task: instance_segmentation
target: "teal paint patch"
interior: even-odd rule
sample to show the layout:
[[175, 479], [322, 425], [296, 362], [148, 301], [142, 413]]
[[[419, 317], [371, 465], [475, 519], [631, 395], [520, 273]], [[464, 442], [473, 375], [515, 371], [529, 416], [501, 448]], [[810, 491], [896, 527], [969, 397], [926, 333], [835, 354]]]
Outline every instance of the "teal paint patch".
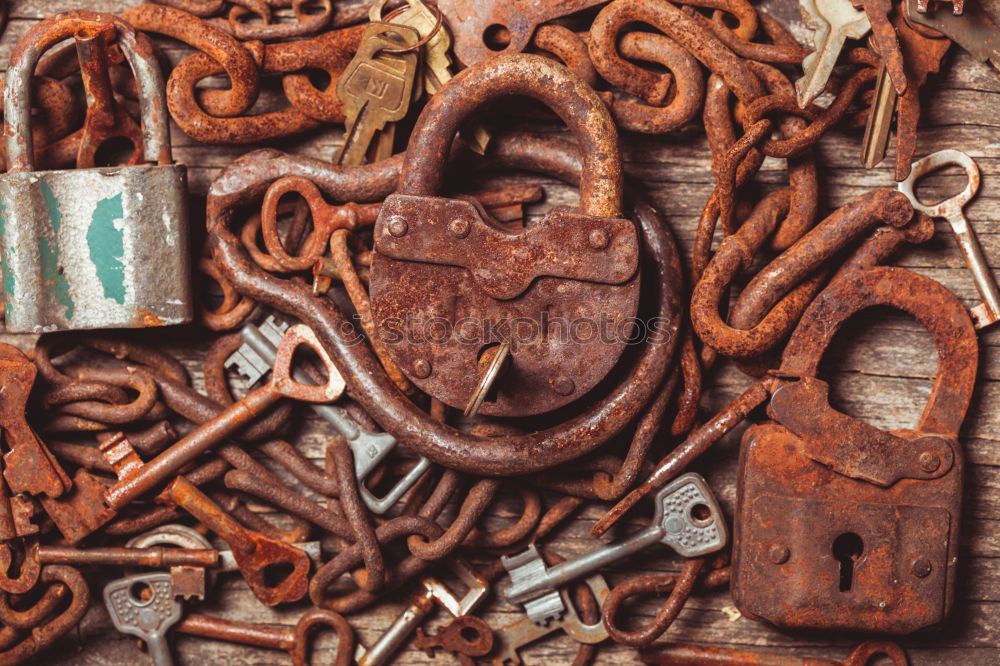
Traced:
[[[40, 236], [38, 241], [43, 283], [46, 289], [51, 289], [56, 302], [65, 307], [65, 319], [72, 320], [75, 310], [75, 304], [71, 296], [68, 282], [59, 265], [58, 240], [53, 247], [45, 236]], [[61, 223], [61, 212], [59, 203], [47, 182], [41, 181], [40, 186], [43, 198], [54, 233], [58, 234]]]
[[121, 305], [125, 303], [124, 262], [124, 232], [116, 228], [114, 222], [123, 219], [122, 195], [120, 193], [110, 198], [104, 199], [98, 202], [93, 214], [91, 223], [88, 229], [87, 238], [91, 260], [95, 266], [98, 278], [102, 285], [105, 297], [111, 298]]
[[[13, 309], [15, 283], [13, 274], [10, 269], [8, 263], [0, 261], [0, 269], [2, 269], [2, 277], [4, 285], [4, 291], [7, 297], [5, 304], [5, 316], [9, 316]], [[5, 227], [6, 221], [4, 215], [6, 211], [1, 201], [0, 204], [0, 239], [2, 239], [5, 233]], [[13, 256], [16, 252], [16, 248], [12, 247], [7, 250], [7, 254]]]

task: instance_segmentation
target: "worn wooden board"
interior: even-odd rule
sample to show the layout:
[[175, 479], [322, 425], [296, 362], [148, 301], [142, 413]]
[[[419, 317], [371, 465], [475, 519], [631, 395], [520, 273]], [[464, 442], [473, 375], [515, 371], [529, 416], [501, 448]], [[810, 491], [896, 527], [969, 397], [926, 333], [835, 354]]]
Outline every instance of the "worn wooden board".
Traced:
[[[944, 627], [901, 639], [915, 664], [1000, 664], [1000, 519], [1000, 412], [990, 408], [1000, 396], [1000, 332], [984, 331], [977, 393], [963, 432], [968, 465], [957, 604], [951, 620]], [[824, 359], [825, 376], [831, 380], [836, 405], [881, 428], [905, 427], [915, 422], [937, 370], [928, 335], [906, 317], [881, 312], [859, 317], [837, 340]], [[923, 94], [924, 110], [918, 156], [945, 148], [960, 148], [975, 157], [983, 173], [983, 189], [966, 210], [994, 267], [1000, 265], [1000, 81], [994, 71], [954, 48]], [[690, 251], [698, 215], [712, 185], [707, 146], [697, 125], [666, 136], [622, 136], [627, 169], [665, 214], [686, 253]], [[785, 633], [739, 616], [725, 590], [691, 600], [667, 635], [668, 640], [757, 647], [784, 653], [841, 659], [862, 636]], [[894, 186], [888, 166], [894, 158], [893, 150], [880, 168], [866, 172], [859, 165], [860, 131], [830, 133], [819, 146], [822, 207], [826, 212], [872, 187]], [[144, 662], [134, 640], [116, 633], [98, 602], [78, 627], [38, 661], [43, 664], [130, 664]], [[943, 282], [970, 306], [976, 302], [975, 291], [948, 228], [940, 222], [938, 235], [928, 244], [905, 253], [898, 262]], [[258, 604], [237, 576], [225, 575], [199, 611], [260, 622], [291, 624], [305, 607], [301, 605], [275, 611]], [[117, 11], [139, 3], [129, 0], [13, 0], [10, 24], [0, 40], [0, 63], [5, 63], [14, 42], [38, 19], [53, 12], [77, 8]], [[268, 664], [289, 662], [281, 653], [189, 638], [177, 638], [174, 650], [180, 664]], [[203, 146], [174, 128], [175, 159], [188, 165], [192, 191], [201, 198], [220, 169], [249, 148]], [[726, 438], [694, 466], [711, 480], [728, 515], [733, 513], [739, 432]], [[595, 547], [587, 529], [606, 507], [594, 503], [584, 509], [549, 541], [550, 548], [567, 558]], [[378, 608], [349, 618], [363, 643], [370, 645], [403, 609], [409, 590], [393, 594]], [[720, 409], [750, 382], [733, 368], [723, 366], [710, 382], [701, 406], [705, 415]], [[286, 151], [328, 158], [340, 141], [340, 130], [333, 127], [271, 144]], [[576, 647], [563, 635], [522, 651], [526, 663], [569, 663]], [[665, 547], [654, 547], [628, 564], [628, 571], [676, 572], [681, 564]], [[299, 444], [309, 457], [321, 458], [328, 427], [307, 417]], [[758, 4], [789, 22], [801, 41], [809, 37], [793, 0], [767, 0]], [[931, 179], [922, 191], [929, 200], [961, 189], [960, 175], [950, 173]], [[784, 161], [768, 159], [758, 178], [763, 188], [780, 186], [785, 181]], [[518, 619], [518, 611], [493, 600], [485, 617], [498, 628]], [[632, 650], [605, 643], [596, 663], [635, 663]], [[548, 205], [572, 203], [576, 193], [559, 184], [545, 179]], [[517, 514], [517, 501], [505, 499], [493, 512], [487, 524], [504, 524]], [[398, 656], [399, 663], [426, 663], [431, 658], [409, 647]], [[637, 623], [646, 621], [656, 609], [655, 598], [634, 607]], [[187, 346], [174, 349], [187, 360], [197, 381], [197, 351]], [[163, 45], [174, 62], [188, 52], [182, 45], [164, 39]], [[330, 656], [331, 637], [323, 637], [316, 655], [321, 662]], [[108, 573], [92, 575], [94, 602], [99, 600], [100, 582]], [[662, 454], [674, 444], [664, 435], [656, 445]], [[621, 531], [637, 528], [642, 521], [633, 518]], [[624, 579], [619, 572], [607, 576], [612, 584]], [[996, 9], [996, 0], [984, 3]]]

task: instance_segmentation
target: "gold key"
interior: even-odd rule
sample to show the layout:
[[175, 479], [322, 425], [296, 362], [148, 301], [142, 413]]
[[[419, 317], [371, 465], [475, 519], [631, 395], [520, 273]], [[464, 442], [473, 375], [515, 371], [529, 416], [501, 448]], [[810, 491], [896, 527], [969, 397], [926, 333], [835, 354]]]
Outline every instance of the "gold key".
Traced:
[[413, 97], [414, 82], [419, 64], [419, 53], [415, 47], [420, 39], [417, 31], [407, 26], [375, 22], [366, 26], [358, 51], [338, 81], [337, 93], [345, 108], [345, 144], [335, 160], [340, 165], [357, 165], [363, 163], [376, 134], [380, 133], [376, 157], [386, 157], [391, 152], [394, 123], [405, 118]]
[[[377, 0], [370, 9], [369, 16], [370, 21], [386, 21], [395, 25], [406, 25], [416, 30], [424, 42], [423, 47], [424, 67], [423, 84], [429, 95], [436, 94], [453, 76], [451, 69], [453, 64], [449, 53], [452, 47], [452, 38], [443, 22], [443, 17], [439, 10], [430, 8], [420, 0], [406, 0], [406, 6], [392, 12], [383, 18], [382, 11], [387, 0]], [[489, 133], [478, 123], [463, 131], [463, 135], [478, 153], [484, 154], [490, 139]]]
[[862, 146], [862, 165], [867, 169], [872, 169], [885, 158], [898, 97], [887, 68], [886, 64], [883, 60], [879, 66], [876, 80], [875, 93], [867, 121]]

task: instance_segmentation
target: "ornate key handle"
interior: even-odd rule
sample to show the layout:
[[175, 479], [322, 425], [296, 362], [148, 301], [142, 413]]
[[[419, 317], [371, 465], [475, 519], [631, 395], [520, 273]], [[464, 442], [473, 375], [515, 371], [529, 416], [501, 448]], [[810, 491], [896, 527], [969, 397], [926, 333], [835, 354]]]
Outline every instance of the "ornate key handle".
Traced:
[[[230, 165], [212, 184], [207, 206], [210, 244], [215, 262], [238, 291], [308, 323], [339, 366], [354, 370], [347, 378], [353, 395], [381, 426], [407, 447], [442, 464], [459, 470], [496, 475], [511, 475], [543, 470], [590, 452], [621, 431], [639, 415], [661, 383], [674, 353], [681, 306], [677, 291], [680, 279], [680, 264], [676, 246], [654, 208], [634, 198], [629, 213], [637, 220], [648, 255], [654, 292], [649, 315], [660, 319], [663, 338], [644, 345], [621, 381], [610, 387], [598, 402], [569, 421], [537, 433], [490, 438], [464, 433], [430, 418], [399, 393], [367, 346], [356, 344], [349, 323], [329, 299], [316, 299], [308, 286], [272, 277], [254, 264], [237, 236], [228, 229], [239, 208], [258, 200], [271, 182], [284, 175], [299, 175], [311, 179], [328, 197], [345, 201], [370, 201], [386, 196], [394, 189], [403, 156], [356, 168], [338, 168], [314, 159], [292, 158], [272, 150], [256, 151]], [[520, 135], [497, 137], [491, 153], [503, 167], [533, 169], [573, 183], [581, 171], [579, 151], [569, 142]], [[547, 71], [555, 65], [543, 63]]]

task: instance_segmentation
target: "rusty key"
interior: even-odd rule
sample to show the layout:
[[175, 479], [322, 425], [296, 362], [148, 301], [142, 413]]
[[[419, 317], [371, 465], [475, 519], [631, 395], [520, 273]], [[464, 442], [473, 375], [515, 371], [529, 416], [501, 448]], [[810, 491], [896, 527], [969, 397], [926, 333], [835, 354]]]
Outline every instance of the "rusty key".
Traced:
[[[310, 328], [301, 324], [292, 327], [286, 332], [277, 350], [275, 366], [269, 383], [254, 391], [164, 451], [150, 462], [125, 470], [118, 482], [107, 491], [104, 501], [113, 509], [121, 509], [136, 498], [168, 480], [177, 470], [254, 420], [265, 410], [282, 398], [318, 403], [333, 401], [340, 397], [345, 387], [344, 379]], [[312, 349], [321, 360], [327, 372], [326, 384], [315, 386], [298, 382], [291, 375], [291, 365], [295, 352], [300, 345]]]
[[297, 601], [303, 597], [307, 590], [310, 561], [306, 552], [297, 547], [244, 527], [183, 476], [179, 476], [166, 487], [162, 497], [185, 510], [230, 545], [235, 560], [250, 589], [260, 601], [270, 606], [285, 602]]

